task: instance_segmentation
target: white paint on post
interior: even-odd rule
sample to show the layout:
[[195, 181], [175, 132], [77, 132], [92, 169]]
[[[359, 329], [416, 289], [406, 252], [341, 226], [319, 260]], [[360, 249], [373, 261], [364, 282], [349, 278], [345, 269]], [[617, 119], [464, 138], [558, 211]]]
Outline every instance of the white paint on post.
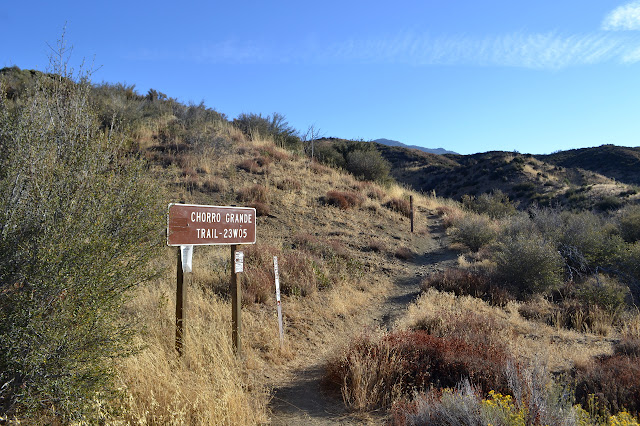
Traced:
[[243, 273], [244, 271], [244, 253], [241, 251], [236, 251], [235, 254], [235, 273]]
[[280, 343], [282, 348], [284, 343], [283, 324], [280, 291], [279, 272], [277, 256], [274, 256], [274, 266], [275, 284], [276, 292], [277, 310], [279, 329]]
[[192, 272], [192, 261], [193, 249], [193, 245], [181, 245], [180, 248], [181, 252], [182, 266], [183, 273], [188, 273]]

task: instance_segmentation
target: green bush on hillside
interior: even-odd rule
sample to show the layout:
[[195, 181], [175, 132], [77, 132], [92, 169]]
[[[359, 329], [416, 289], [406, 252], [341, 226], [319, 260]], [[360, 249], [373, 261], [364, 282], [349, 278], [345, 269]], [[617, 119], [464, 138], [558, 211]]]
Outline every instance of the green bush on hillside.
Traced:
[[495, 190], [490, 193], [481, 194], [478, 198], [471, 195], [464, 195], [462, 198], [462, 204], [467, 209], [474, 212], [488, 215], [492, 218], [500, 218], [511, 215], [516, 214], [516, 206], [502, 190]]
[[564, 261], [553, 244], [545, 240], [537, 234], [531, 235], [519, 235], [513, 238], [508, 238], [499, 244], [498, 249], [494, 255], [497, 266], [496, 273], [498, 280], [513, 288], [521, 294], [543, 293], [554, 289], [562, 283]]
[[640, 240], [640, 205], [635, 205], [624, 208], [620, 213], [619, 224], [621, 235], [626, 242], [632, 243]]
[[384, 159], [379, 151], [371, 143], [359, 141], [352, 141], [336, 139], [327, 139], [325, 140], [320, 140], [316, 143], [315, 156], [317, 160], [330, 166], [342, 168], [354, 175], [358, 179], [383, 183], [387, 183], [391, 180], [390, 173], [391, 166], [388, 161]]
[[381, 182], [383, 183], [389, 180], [390, 166], [388, 162], [383, 158], [379, 151], [374, 149], [372, 150], [355, 150], [347, 154], [346, 159], [346, 169], [358, 178], [364, 180]]
[[453, 241], [463, 244], [473, 251], [477, 251], [482, 247], [489, 244], [494, 241], [497, 235], [497, 231], [491, 220], [487, 216], [473, 213], [468, 213], [456, 221], [452, 236]]
[[145, 179], [145, 166], [140, 160], [123, 154], [123, 139], [114, 132], [104, 132], [90, 102], [91, 86], [87, 74], [73, 75], [67, 68], [62, 47], [60, 54], [52, 59], [52, 74], [40, 76], [25, 102], [17, 105], [0, 96], [0, 288], [0, 415], [39, 418], [57, 418], [64, 423], [76, 420], [90, 420], [95, 401], [107, 399], [115, 393], [111, 380], [113, 360], [132, 351], [131, 341], [133, 325], [119, 321], [119, 313], [130, 289], [151, 276], [148, 264], [162, 240], [164, 208], [156, 202], [157, 186]]

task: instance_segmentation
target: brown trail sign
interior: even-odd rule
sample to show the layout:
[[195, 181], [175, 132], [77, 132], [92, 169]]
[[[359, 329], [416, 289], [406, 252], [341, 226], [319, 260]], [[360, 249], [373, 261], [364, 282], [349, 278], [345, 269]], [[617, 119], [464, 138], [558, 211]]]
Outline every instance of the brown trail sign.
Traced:
[[[241, 342], [240, 338], [241, 324], [241, 285], [238, 273], [243, 272], [243, 254], [235, 249], [238, 244], [256, 244], [256, 212], [255, 208], [181, 204], [170, 203], [168, 207], [167, 224], [167, 245], [172, 246], [209, 245], [231, 245], [231, 266], [232, 326], [232, 335], [233, 345], [237, 354], [241, 356]], [[178, 248], [176, 307], [176, 350], [182, 355], [184, 324], [184, 305], [185, 295], [183, 282], [184, 278], [181, 259], [181, 250]]]
[[167, 241], [169, 246], [190, 245], [217, 245], [254, 244], [256, 240], [256, 212], [255, 208], [239, 207], [232, 207], [180, 204], [169, 204], [168, 213], [168, 224]]

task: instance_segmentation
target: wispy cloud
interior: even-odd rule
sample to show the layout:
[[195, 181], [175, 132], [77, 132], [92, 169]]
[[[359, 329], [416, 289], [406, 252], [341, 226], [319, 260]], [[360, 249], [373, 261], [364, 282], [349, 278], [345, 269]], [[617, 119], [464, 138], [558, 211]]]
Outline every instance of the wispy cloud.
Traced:
[[640, 30], [640, 1], [632, 1], [616, 8], [608, 14], [607, 14], [602, 23], [601, 27], [605, 30]]
[[444, 65], [499, 66], [538, 69], [555, 69], [606, 62], [631, 63], [640, 62], [640, 33], [599, 32], [574, 35], [564, 35], [553, 32], [547, 33], [515, 33], [492, 37], [478, 38], [467, 36], [432, 36], [427, 34], [405, 33], [399, 35], [374, 38], [355, 38], [322, 46], [302, 43], [287, 45], [270, 45], [266, 43], [230, 41], [192, 48], [181, 54], [199, 62], [249, 64], [267, 63], [278, 64], [290, 63], [299, 64], [402, 64], [415, 66]]
[[556, 69], [579, 65], [599, 63], [608, 61], [633, 62], [634, 54], [640, 47], [640, 37], [613, 35], [609, 33], [594, 33], [579, 35], [563, 35], [552, 33], [531, 34], [517, 33], [479, 39], [465, 36], [449, 37], [433, 37], [426, 35], [406, 35], [375, 40], [353, 40], [335, 45], [322, 55], [326, 61], [351, 61], [367, 63], [404, 63], [414, 65], [461, 65], [504, 66], [543, 69]]
[[293, 40], [286, 45], [262, 41], [229, 40], [196, 46], [176, 52], [143, 51], [135, 53], [139, 59], [156, 60], [168, 59], [221, 64], [403, 64], [415, 66], [442, 65], [497, 66], [537, 69], [556, 69], [607, 62], [627, 64], [640, 62], [640, 32], [611, 30], [640, 30], [640, 0], [634, 0], [611, 11], [603, 20], [601, 30], [579, 34], [563, 34], [559, 32], [535, 33], [512, 33], [481, 38], [464, 35], [435, 36], [425, 33], [409, 32], [390, 34], [384, 36], [355, 38], [323, 44], [301, 40]]

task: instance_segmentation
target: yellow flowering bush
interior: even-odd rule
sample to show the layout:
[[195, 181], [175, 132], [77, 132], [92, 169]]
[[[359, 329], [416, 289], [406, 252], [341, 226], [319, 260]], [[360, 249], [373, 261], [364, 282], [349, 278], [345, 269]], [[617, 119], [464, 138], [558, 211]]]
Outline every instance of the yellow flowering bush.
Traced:
[[[512, 396], [499, 393], [492, 390], [489, 394], [489, 398], [482, 401], [481, 405], [483, 413], [488, 419], [495, 419], [500, 424], [512, 426], [525, 426], [527, 414], [525, 406], [518, 408]], [[489, 422], [489, 426], [494, 423]]]

